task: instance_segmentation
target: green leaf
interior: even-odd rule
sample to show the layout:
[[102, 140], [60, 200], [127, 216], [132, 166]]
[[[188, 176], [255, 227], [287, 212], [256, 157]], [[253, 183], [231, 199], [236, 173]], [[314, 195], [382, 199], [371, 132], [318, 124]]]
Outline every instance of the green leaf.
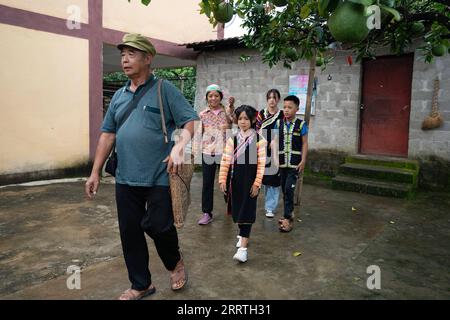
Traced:
[[305, 19], [310, 15], [311, 11], [311, 6], [310, 8], [309, 4], [304, 5], [301, 9], [300, 16], [303, 19]]
[[199, 4], [201, 8], [201, 9], [200, 13], [202, 14], [204, 13], [209, 19], [211, 16], [211, 7], [208, 1], [209, 0], [204, 0]]
[[316, 37], [318, 42], [321, 42], [323, 38], [323, 29], [320, 27], [316, 27], [315, 29]]
[[327, 12], [327, 9], [329, 5], [330, 1], [331, 0], [318, 0], [318, 11], [320, 16], [326, 16]]
[[237, 8], [236, 12], [239, 17], [239, 18], [244, 19], [245, 19], [245, 14], [242, 10], [238, 9]]
[[401, 19], [400, 13], [395, 9], [382, 5], [380, 5], [380, 8], [390, 13], [395, 17], [393, 18], [397, 21], [400, 21]]
[[381, 0], [378, 2], [382, 5], [385, 5], [389, 7], [394, 7], [395, 5], [395, 1], [397, 0]]
[[240, 61], [245, 62], [251, 59], [252, 58], [248, 55], [245, 55], [243, 54], [239, 57]]
[[371, 5], [376, 1], [374, 0], [350, 0], [348, 1], [360, 4], [367, 6]]
[[[150, 4], [151, 0], [141, 0], [141, 3], [146, 6], [148, 6]], [[131, 2], [131, 0], [128, 0], [128, 2]]]

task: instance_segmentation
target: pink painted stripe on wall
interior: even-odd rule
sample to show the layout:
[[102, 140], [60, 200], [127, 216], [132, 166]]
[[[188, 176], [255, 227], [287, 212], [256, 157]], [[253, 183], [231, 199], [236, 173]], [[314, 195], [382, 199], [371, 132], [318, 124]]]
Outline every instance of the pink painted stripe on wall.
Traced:
[[89, 39], [89, 138], [89, 150], [90, 160], [94, 159], [97, 143], [100, 133], [100, 129], [103, 118], [103, 62], [102, 58], [103, 54], [102, 24], [103, 6], [103, 1], [101, 0], [96, 1], [89, 1], [89, 24], [91, 28], [91, 31]]
[[67, 28], [66, 21], [65, 19], [55, 17], [10, 7], [2, 5], [0, 5], [0, 23], [7, 24], [30, 29], [75, 37], [87, 39], [90, 37], [91, 30], [89, 24], [80, 23], [80, 29], [72, 29]]
[[[99, 11], [102, 6], [102, 0], [89, 1], [89, 24], [80, 23], [81, 28], [71, 30], [67, 28], [65, 19], [59, 18], [1, 5], [0, 6], [0, 23], [58, 34], [87, 39], [95, 39], [106, 43], [115, 45], [121, 42], [124, 32], [105, 28], [102, 27], [102, 11]], [[198, 54], [182, 45], [167, 41], [157, 39], [149, 38], [155, 46], [159, 54], [172, 56], [184, 59], [196, 59]], [[98, 36], [100, 31], [100, 39]], [[92, 13], [94, 9], [95, 14]]]

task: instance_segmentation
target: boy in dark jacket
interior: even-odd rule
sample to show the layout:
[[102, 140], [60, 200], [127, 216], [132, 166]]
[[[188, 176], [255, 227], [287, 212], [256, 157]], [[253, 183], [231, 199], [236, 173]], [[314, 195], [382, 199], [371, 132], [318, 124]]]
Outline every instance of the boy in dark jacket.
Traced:
[[299, 99], [293, 95], [289, 95], [284, 100], [284, 118], [276, 121], [275, 128], [279, 130], [277, 139], [275, 140], [279, 150], [279, 163], [284, 204], [284, 217], [279, 220], [279, 228], [281, 232], [288, 232], [292, 230], [293, 222], [294, 197], [296, 184], [299, 172], [303, 171], [306, 163], [308, 144], [308, 129], [307, 125], [303, 120], [296, 118], [296, 114], [299, 108]]

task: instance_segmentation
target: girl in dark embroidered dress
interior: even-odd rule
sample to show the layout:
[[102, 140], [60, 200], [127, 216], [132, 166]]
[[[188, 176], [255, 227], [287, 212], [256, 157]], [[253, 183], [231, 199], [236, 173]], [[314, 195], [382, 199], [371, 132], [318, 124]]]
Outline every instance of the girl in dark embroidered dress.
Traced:
[[[267, 145], [266, 155], [267, 159], [266, 164], [265, 174], [263, 178], [264, 194], [266, 217], [273, 218], [278, 204], [280, 191], [281, 179], [279, 171], [277, 167], [277, 160], [272, 155], [272, 151], [270, 145]], [[266, 93], [267, 107], [259, 111], [257, 116], [256, 125], [256, 129], [260, 135], [262, 135], [268, 141], [272, 141], [272, 132], [275, 122], [280, 119], [283, 119], [283, 111], [277, 107], [281, 97], [280, 92], [276, 89], [271, 89]]]
[[229, 214], [231, 213], [234, 222], [238, 224], [239, 228], [238, 242], [236, 245], [238, 249], [233, 259], [243, 262], [247, 261], [247, 247], [252, 225], [256, 219], [256, 202], [264, 173], [266, 157], [265, 154], [266, 140], [259, 136], [255, 129], [256, 117], [257, 112], [252, 106], [242, 105], [235, 112], [238, 121], [239, 133], [235, 136], [228, 139], [222, 158], [219, 174], [219, 182], [222, 192], [227, 194]]

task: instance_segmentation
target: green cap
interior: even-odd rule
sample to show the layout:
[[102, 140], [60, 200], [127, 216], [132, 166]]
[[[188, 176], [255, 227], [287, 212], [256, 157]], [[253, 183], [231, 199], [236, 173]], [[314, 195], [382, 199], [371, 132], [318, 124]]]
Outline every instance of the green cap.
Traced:
[[221, 93], [222, 91], [220, 87], [216, 84], [213, 84], [209, 85], [206, 89], [206, 94], [207, 94], [211, 91], [216, 91]]
[[154, 57], [156, 55], [156, 51], [154, 47], [150, 41], [145, 37], [139, 34], [125, 34], [122, 40], [122, 43], [118, 44], [117, 47], [120, 51], [125, 46], [127, 46], [132, 47], [150, 54]]

